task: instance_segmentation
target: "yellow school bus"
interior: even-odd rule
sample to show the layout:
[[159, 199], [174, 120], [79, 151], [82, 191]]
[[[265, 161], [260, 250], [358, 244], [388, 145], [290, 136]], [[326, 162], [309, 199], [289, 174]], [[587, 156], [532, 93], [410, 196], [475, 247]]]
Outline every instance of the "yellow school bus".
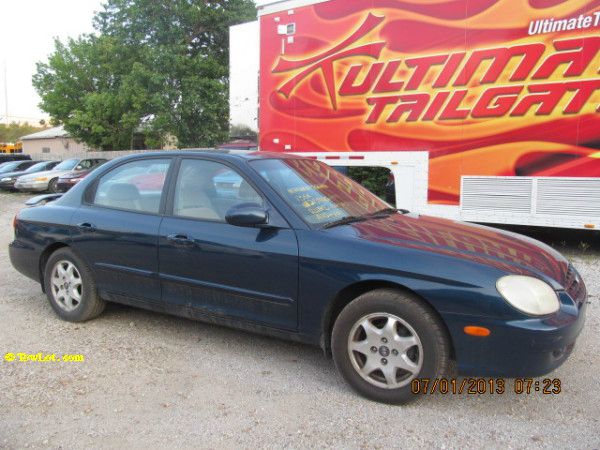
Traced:
[[20, 141], [14, 144], [12, 143], [0, 143], [0, 153], [11, 153], [9, 154], [18, 153], [22, 153], [23, 149], [23, 145]]

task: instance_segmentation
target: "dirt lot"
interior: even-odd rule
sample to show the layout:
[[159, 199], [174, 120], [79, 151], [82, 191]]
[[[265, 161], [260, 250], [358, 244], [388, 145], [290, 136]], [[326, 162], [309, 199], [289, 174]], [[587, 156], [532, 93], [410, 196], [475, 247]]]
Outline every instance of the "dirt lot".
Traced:
[[[54, 315], [38, 285], [15, 272], [8, 259], [7, 246], [12, 238], [11, 218], [27, 197], [14, 194], [0, 194], [0, 286], [0, 448], [86, 448], [91, 447], [126, 448], [191, 447], [197, 448], [270, 447], [324, 447], [357, 448], [363, 447], [492, 448], [600, 448], [600, 307], [600, 263], [596, 235], [553, 234], [550, 239], [569, 254], [587, 282], [591, 296], [587, 324], [569, 361], [549, 376], [562, 380], [562, 394], [547, 396], [535, 391], [530, 395], [436, 395], [407, 406], [395, 407], [370, 402], [353, 394], [336, 373], [332, 361], [323, 356], [319, 349], [136, 309], [111, 304], [100, 318], [82, 325], [63, 322]], [[4, 362], [5, 352], [84, 354], [85, 362]]]

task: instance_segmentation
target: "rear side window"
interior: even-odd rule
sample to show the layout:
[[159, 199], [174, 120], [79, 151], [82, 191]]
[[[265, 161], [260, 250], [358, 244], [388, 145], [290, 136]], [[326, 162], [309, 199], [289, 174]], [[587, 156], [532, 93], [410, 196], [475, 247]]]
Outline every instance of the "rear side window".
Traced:
[[132, 211], [151, 213], [158, 213], [164, 185], [166, 177], [171, 161], [170, 159], [153, 159], [133, 161], [119, 166], [101, 177], [98, 183], [93, 202], [96, 205]]
[[25, 170], [35, 164], [35, 161], [23, 161], [17, 166], [17, 170]]

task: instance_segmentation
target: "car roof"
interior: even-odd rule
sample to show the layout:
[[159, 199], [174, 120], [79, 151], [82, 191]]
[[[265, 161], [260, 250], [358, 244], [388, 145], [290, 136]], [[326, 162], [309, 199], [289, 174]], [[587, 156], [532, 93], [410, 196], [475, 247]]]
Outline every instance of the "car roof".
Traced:
[[136, 159], [146, 157], [153, 157], [168, 156], [172, 157], [191, 156], [220, 156], [224, 159], [241, 159], [248, 160], [271, 159], [293, 159], [302, 158], [299, 155], [264, 151], [250, 151], [238, 150], [216, 149], [212, 150], [202, 149], [196, 150], [192, 149], [188, 150], [182, 150], [154, 151], [150, 152], [146, 151], [130, 155], [124, 157], [128, 159]]

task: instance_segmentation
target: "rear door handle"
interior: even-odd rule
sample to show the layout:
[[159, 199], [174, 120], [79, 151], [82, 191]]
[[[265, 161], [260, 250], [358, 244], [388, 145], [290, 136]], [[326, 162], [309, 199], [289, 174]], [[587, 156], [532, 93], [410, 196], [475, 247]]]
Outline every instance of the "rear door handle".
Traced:
[[93, 232], [96, 231], [96, 226], [90, 223], [86, 222], [76, 225], [80, 230]]
[[187, 235], [181, 234], [173, 234], [167, 236], [167, 240], [172, 243], [176, 245], [185, 246], [193, 245], [194, 244], [194, 240], [189, 238]]

